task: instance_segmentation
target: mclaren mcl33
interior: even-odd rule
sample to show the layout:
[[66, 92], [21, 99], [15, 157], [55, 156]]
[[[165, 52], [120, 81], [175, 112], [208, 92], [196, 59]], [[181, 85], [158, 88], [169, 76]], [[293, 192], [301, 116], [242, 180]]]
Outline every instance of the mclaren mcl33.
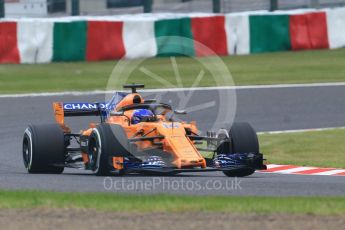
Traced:
[[[117, 91], [108, 103], [65, 103], [59, 102], [53, 103], [56, 123], [43, 125], [29, 125], [25, 131], [22, 144], [24, 165], [29, 173], [56, 174], [62, 173], [66, 167], [90, 170], [97, 175], [123, 175], [131, 173], [162, 174], [175, 174], [183, 172], [195, 172], [222, 171], [227, 177], [241, 177], [251, 175], [257, 170], [266, 169], [263, 157], [259, 150], [259, 145], [256, 133], [248, 123], [234, 123], [229, 130], [221, 129], [217, 131], [207, 132], [207, 135], [201, 136], [195, 122], [178, 122], [174, 117], [187, 113], [180, 110], [173, 110], [170, 105], [143, 98], [136, 90], [145, 85], [133, 84], [123, 86], [127, 89], [131, 89], [131, 93]], [[88, 127], [78, 133], [72, 132], [70, 128], [65, 122], [65, 117], [72, 116], [98, 116], [100, 121], [96, 123], [90, 123]]]

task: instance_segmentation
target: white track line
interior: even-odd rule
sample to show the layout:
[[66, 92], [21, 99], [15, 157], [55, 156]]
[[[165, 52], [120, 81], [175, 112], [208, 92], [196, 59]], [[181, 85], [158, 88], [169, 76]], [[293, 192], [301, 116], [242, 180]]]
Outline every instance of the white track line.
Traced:
[[341, 169], [336, 169], [334, 170], [327, 171], [323, 172], [315, 173], [312, 175], [332, 175], [345, 172], [345, 170]]
[[[241, 86], [235, 86], [213, 87], [206, 87], [188, 88], [154, 89], [147, 89], [142, 92], [158, 92], [167, 91], [171, 92], [182, 91], [188, 91], [192, 90], [197, 91], [220, 90], [224, 90], [231, 89], [235, 90], [254, 89], [264, 89], [287, 88], [299, 88], [320, 87], [341, 86], [345, 86], [345, 82], [341, 82], [337, 83], [320, 83], [298, 84], [289, 84], [267, 85], [263, 85]], [[56, 92], [30, 93], [22, 94], [4, 94], [0, 95], [0, 98], [5, 98], [28, 97], [35, 97], [56, 96], [60, 96], [69, 95], [76, 96], [89, 95], [108, 94], [112, 93], [116, 90], [107, 91], [103, 90], [95, 90], [93, 91], [78, 91]]]
[[32, 97], [38, 97], [57, 96], [64, 96], [68, 95], [73, 96], [77, 96], [94, 95], [98, 95], [110, 93], [112, 93], [115, 91], [109, 92], [111, 91], [106, 91], [97, 90], [93, 91], [84, 91], [86, 92], [80, 91], [75, 91], [57, 92], [53, 92], [35, 93], [17, 94], [2, 94], [1, 93], [0, 98], [13, 98]]
[[[238, 89], [265, 89], [284, 88], [296, 88], [315, 87], [321, 87], [340, 86], [345, 86], [345, 82], [336, 82], [332, 83], [315, 83], [289, 84], [282, 84], [264, 85], [258, 85], [240, 86], [229, 87], [227, 88]], [[226, 88], [228, 87], [223, 87]]]
[[326, 128], [322, 128], [308, 129], [304, 129], [290, 130], [274, 131], [260, 132], [256, 133], [259, 135], [270, 134], [277, 134], [294, 133], [301, 133], [306, 132], [321, 131], [334, 130], [341, 129], [345, 129], [345, 127], [328, 127]]

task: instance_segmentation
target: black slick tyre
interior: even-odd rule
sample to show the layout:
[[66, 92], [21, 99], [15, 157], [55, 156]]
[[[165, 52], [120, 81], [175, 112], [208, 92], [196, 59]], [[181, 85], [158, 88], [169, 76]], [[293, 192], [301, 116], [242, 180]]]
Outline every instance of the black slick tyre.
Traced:
[[23, 156], [24, 165], [29, 173], [54, 174], [60, 174], [64, 171], [65, 155], [65, 146], [64, 133], [61, 127], [57, 124], [49, 124], [45, 125], [29, 125], [27, 129], [25, 130], [22, 144]]
[[[251, 153], [255, 154], [259, 153], [259, 144], [256, 132], [249, 123], [242, 122], [244, 123], [234, 123], [231, 128], [229, 132], [229, 136], [231, 140], [230, 148], [229, 152], [234, 153]], [[249, 167], [241, 168], [222, 172], [227, 176], [232, 177], [243, 177], [248, 176], [254, 173], [255, 169]]]
[[[97, 126], [92, 132], [89, 139], [88, 153], [89, 155], [89, 165], [94, 174], [98, 176], [105, 176], [109, 175], [114, 172], [115, 174], [115, 170], [112, 165], [112, 157], [123, 157], [129, 155], [129, 148], [128, 139], [125, 132], [121, 126], [114, 124], [102, 123]], [[122, 175], [123, 173], [119, 171], [118, 175]]]

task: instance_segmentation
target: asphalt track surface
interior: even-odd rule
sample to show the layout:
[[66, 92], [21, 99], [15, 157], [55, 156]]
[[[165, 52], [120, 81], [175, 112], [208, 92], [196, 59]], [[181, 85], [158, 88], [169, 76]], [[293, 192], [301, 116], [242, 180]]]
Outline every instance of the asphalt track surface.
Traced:
[[[136, 175], [130, 175], [123, 177], [97, 177], [84, 170], [67, 169], [63, 175], [27, 175], [22, 162], [21, 147], [22, 135], [28, 123], [41, 124], [54, 122], [51, 103], [55, 101], [73, 102], [90, 101], [104, 101], [104, 95], [80, 96], [65, 95], [64, 96], [25, 97], [13, 98], [0, 98], [0, 119], [1, 123], [0, 136], [1, 153], [0, 158], [0, 189], [31, 189], [60, 191], [101, 192], [158, 193], [171, 193], [194, 194], [200, 195], [209, 194], [248, 195], [276, 195], [280, 196], [309, 195], [345, 195], [345, 177], [322, 176], [284, 175], [278, 174], [256, 173], [249, 177], [237, 179], [225, 177], [221, 172], [193, 173], [186, 173], [168, 177], [151, 177]], [[271, 131], [345, 126], [345, 86], [322, 86], [316, 87], [245, 89], [236, 90], [237, 101], [235, 121], [249, 121], [257, 131]], [[230, 118], [224, 120], [223, 124], [214, 124], [215, 117], [220, 106], [228, 106], [233, 109], [232, 105], [221, 104], [215, 98], [219, 97], [220, 92], [213, 90], [211, 91], [195, 91], [186, 108], [209, 101], [217, 101], [211, 107], [192, 112], [186, 119], [192, 119], [197, 121], [202, 131], [210, 127], [222, 127], [227, 128]], [[75, 132], [81, 129], [90, 121], [97, 118], [70, 118], [69, 122]], [[167, 93], [160, 99], [175, 102], [178, 98], [175, 93]]]

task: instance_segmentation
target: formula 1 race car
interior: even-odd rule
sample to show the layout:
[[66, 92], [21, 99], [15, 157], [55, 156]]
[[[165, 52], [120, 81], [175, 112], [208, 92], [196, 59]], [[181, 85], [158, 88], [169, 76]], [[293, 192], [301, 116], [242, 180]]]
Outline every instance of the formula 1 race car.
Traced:
[[[221, 129], [216, 132], [207, 132], [207, 136], [200, 136], [195, 122], [177, 122], [174, 116], [186, 114], [184, 110], [173, 110], [169, 104], [159, 103], [155, 100], [146, 100], [137, 92], [137, 88], [144, 88], [144, 85], [133, 84], [124, 86], [125, 89], [131, 89], [131, 93], [121, 92], [116, 92], [108, 103], [53, 103], [56, 124], [40, 125], [29, 125], [24, 134], [23, 141], [23, 153], [24, 165], [29, 173], [36, 173], [59, 174], [63, 172], [65, 167], [87, 169], [100, 176], [109, 175], [123, 175], [128, 173], [173, 174], [184, 172], [222, 171], [226, 176], [247, 176], [253, 174], [256, 169], [265, 169], [263, 156], [259, 151], [259, 145], [256, 133], [248, 123], [234, 123], [230, 130]], [[99, 116], [100, 123], [90, 123], [88, 128], [78, 133], [73, 133], [66, 124], [64, 118], [72, 116]], [[206, 152], [207, 157], [201, 152]]]

